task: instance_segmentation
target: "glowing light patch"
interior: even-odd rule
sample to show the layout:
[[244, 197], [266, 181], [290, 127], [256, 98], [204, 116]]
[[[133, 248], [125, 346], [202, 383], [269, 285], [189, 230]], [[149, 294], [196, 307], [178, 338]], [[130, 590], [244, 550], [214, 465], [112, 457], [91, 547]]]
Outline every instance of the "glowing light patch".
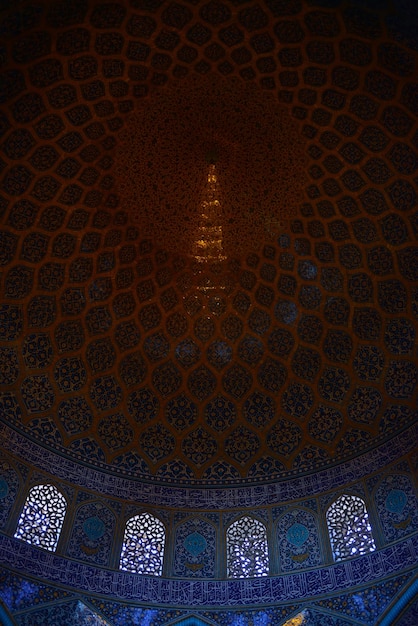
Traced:
[[299, 614], [288, 620], [282, 625], [284, 626], [301, 626], [306, 623], [305, 615], [303, 613], [299, 613]]

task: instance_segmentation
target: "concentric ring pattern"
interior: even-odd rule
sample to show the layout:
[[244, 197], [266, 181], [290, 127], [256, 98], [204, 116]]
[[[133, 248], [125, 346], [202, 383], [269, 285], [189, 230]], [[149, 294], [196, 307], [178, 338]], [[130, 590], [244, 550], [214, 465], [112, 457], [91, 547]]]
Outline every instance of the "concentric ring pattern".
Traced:
[[[160, 483], [216, 484], [261, 482], [316, 469], [366, 450], [406, 427], [416, 417], [416, 321], [418, 316], [417, 213], [418, 131], [417, 58], [408, 33], [389, 28], [390, 16], [354, 5], [332, 10], [338, 2], [249, 2], [133, 0], [125, 3], [76, 1], [59, 3], [24, 2], [5, 11], [1, 27], [0, 199], [1, 227], [0, 381], [2, 418], [42, 444], [90, 464]], [[190, 184], [196, 171], [205, 172], [207, 146], [200, 142], [201, 162], [182, 160], [189, 137], [170, 146], [170, 133], [179, 138], [181, 123], [163, 117], [164, 107], [149, 109], [153, 102], [174, 102], [190, 85], [190, 122], [200, 138], [212, 110], [226, 114], [222, 99], [201, 98], [214, 83], [228, 85], [230, 111], [235, 94], [250, 93], [245, 108], [238, 101], [230, 127], [256, 127], [260, 104], [264, 98], [284, 116], [280, 156], [287, 174], [276, 173], [284, 186], [277, 217], [272, 213], [271, 168], [267, 171], [277, 134], [267, 137], [266, 126], [237, 139], [236, 176], [220, 178], [225, 211], [235, 202], [244, 219], [239, 232], [244, 241], [222, 265], [208, 263], [204, 270], [214, 288], [206, 292], [199, 280], [202, 272], [186, 249], [175, 251], [163, 241], [176, 241], [179, 223], [162, 201], [185, 207], [182, 217], [194, 221], [201, 190]], [[129, 193], [130, 180], [139, 190], [158, 180], [169, 193], [162, 199], [156, 191], [155, 214], [167, 217], [158, 230], [167, 232], [166, 240], [142, 220], [153, 213]], [[236, 153], [223, 116], [213, 139], [222, 173], [222, 152]], [[138, 146], [139, 169], [124, 167], [124, 144], [134, 154], [133, 129], [150, 143]], [[155, 127], [139, 128], [144, 119]]]

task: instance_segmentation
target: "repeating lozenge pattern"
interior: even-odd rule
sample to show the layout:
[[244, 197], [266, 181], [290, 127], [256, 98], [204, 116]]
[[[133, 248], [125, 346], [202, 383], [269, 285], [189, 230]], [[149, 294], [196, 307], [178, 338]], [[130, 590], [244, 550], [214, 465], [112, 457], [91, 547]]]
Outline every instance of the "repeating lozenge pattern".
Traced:
[[[414, 239], [416, 235], [417, 107], [414, 89], [415, 55], [407, 24], [355, 6], [337, 10], [302, 5], [274, 7], [274, 2], [231, 9], [226, 3], [176, 4], [165, 7], [150, 2], [145, 9], [98, 3], [94, 8], [81, 3], [73, 13], [48, 8], [11, 10], [1, 27], [5, 42], [1, 118], [3, 174], [1, 186], [0, 262], [3, 270], [0, 339], [1, 382], [6, 391], [16, 395], [16, 422], [40, 442], [59, 442], [64, 451], [157, 481], [259, 481], [301, 468], [307, 470], [374, 444], [374, 436], [385, 436], [412, 421], [417, 379], [414, 351], [417, 292]], [[186, 77], [196, 104], [213, 84], [212, 70], [229, 80], [224, 114], [235, 90], [251, 94], [246, 112], [252, 129], [262, 102], [279, 109], [288, 120], [288, 132], [277, 136], [293, 142], [293, 151], [283, 153], [295, 168], [305, 168], [310, 178], [302, 184], [303, 197], [279, 234], [273, 222], [264, 244], [233, 258], [224, 277], [226, 290], [208, 299], [196, 287], [193, 262], [151, 242], [123, 204], [123, 180], [116, 155], [127, 127], [135, 129], [144, 112], [144, 97], [159, 95], [171, 109], [170, 81]], [[180, 194], [179, 173], [173, 173], [172, 143], [167, 138], [178, 128], [172, 119], [167, 127], [166, 161], [156, 163], [156, 171]], [[247, 141], [256, 171], [267, 142], [261, 131]], [[249, 175], [254, 194], [254, 217], [264, 211], [262, 181]], [[239, 170], [224, 190], [226, 200], [245, 182]], [[198, 453], [196, 431], [208, 442], [207, 455]], [[165, 443], [156, 457], [155, 437], [164, 433]], [[204, 126], [200, 113], [195, 112], [195, 124]], [[149, 115], [157, 125], [159, 108]], [[175, 223], [166, 225], [173, 239]], [[138, 458], [139, 440], [145, 454]], [[191, 180], [183, 169], [180, 180]], [[215, 281], [215, 267], [207, 273]], [[217, 123], [227, 133], [225, 121]]]

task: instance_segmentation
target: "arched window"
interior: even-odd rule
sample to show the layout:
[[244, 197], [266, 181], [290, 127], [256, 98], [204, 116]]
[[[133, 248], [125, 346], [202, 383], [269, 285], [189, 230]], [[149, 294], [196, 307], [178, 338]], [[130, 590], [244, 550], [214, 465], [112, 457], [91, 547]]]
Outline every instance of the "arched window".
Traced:
[[266, 529], [263, 523], [251, 517], [243, 517], [238, 520], [229, 526], [226, 537], [227, 553], [227, 568], [228, 576], [232, 578], [243, 578], [267, 576], [269, 571], [268, 547]]
[[157, 518], [148, 513], [144, 513], [129, 519], [126, 524], [123, 544], [121, 553], [120, 564], [120, 569], [133, 572], [156, 575], [162, 575], [165, 538], [165, 531], [163, 523]]
[[36, 545], [51, 551], [55, 551], [63, 524], [67, 505], [66, 500], [57, 488], [50, 484], [41, 484], [31, 488], [22, 511], [14, 536], [31, 544]]
[[342, 494], [329, 508], [326, 515], [332, 550], [335, 561], [339, 561], [352, 556], [356, 556], [367, 552], [372, 551], [376, 548], [372, 534], [365, 503], [360, 497], [352, 495]]

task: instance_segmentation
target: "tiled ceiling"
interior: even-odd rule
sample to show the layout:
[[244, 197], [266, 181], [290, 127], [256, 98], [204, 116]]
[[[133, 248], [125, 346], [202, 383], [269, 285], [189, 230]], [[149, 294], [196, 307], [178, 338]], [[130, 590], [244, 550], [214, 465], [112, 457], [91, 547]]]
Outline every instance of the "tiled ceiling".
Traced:
[[[160, 483], [214, 484], [262, 482], [323, 467], [366, 450], [406, 427], [416, 416], [417, 227], [418, 103], [416, 43], [405, 19], [386, 9], [328, 2], [269, 1], [85, 2], [18, 2], [5, 7], [1, 26], [0, 255], [0, 370], [2, 418], [38, 442], [86, 463]], [[208, 163], [216, 160], [227, 260], [197, 264], [187, 243], [197, 228]]]

